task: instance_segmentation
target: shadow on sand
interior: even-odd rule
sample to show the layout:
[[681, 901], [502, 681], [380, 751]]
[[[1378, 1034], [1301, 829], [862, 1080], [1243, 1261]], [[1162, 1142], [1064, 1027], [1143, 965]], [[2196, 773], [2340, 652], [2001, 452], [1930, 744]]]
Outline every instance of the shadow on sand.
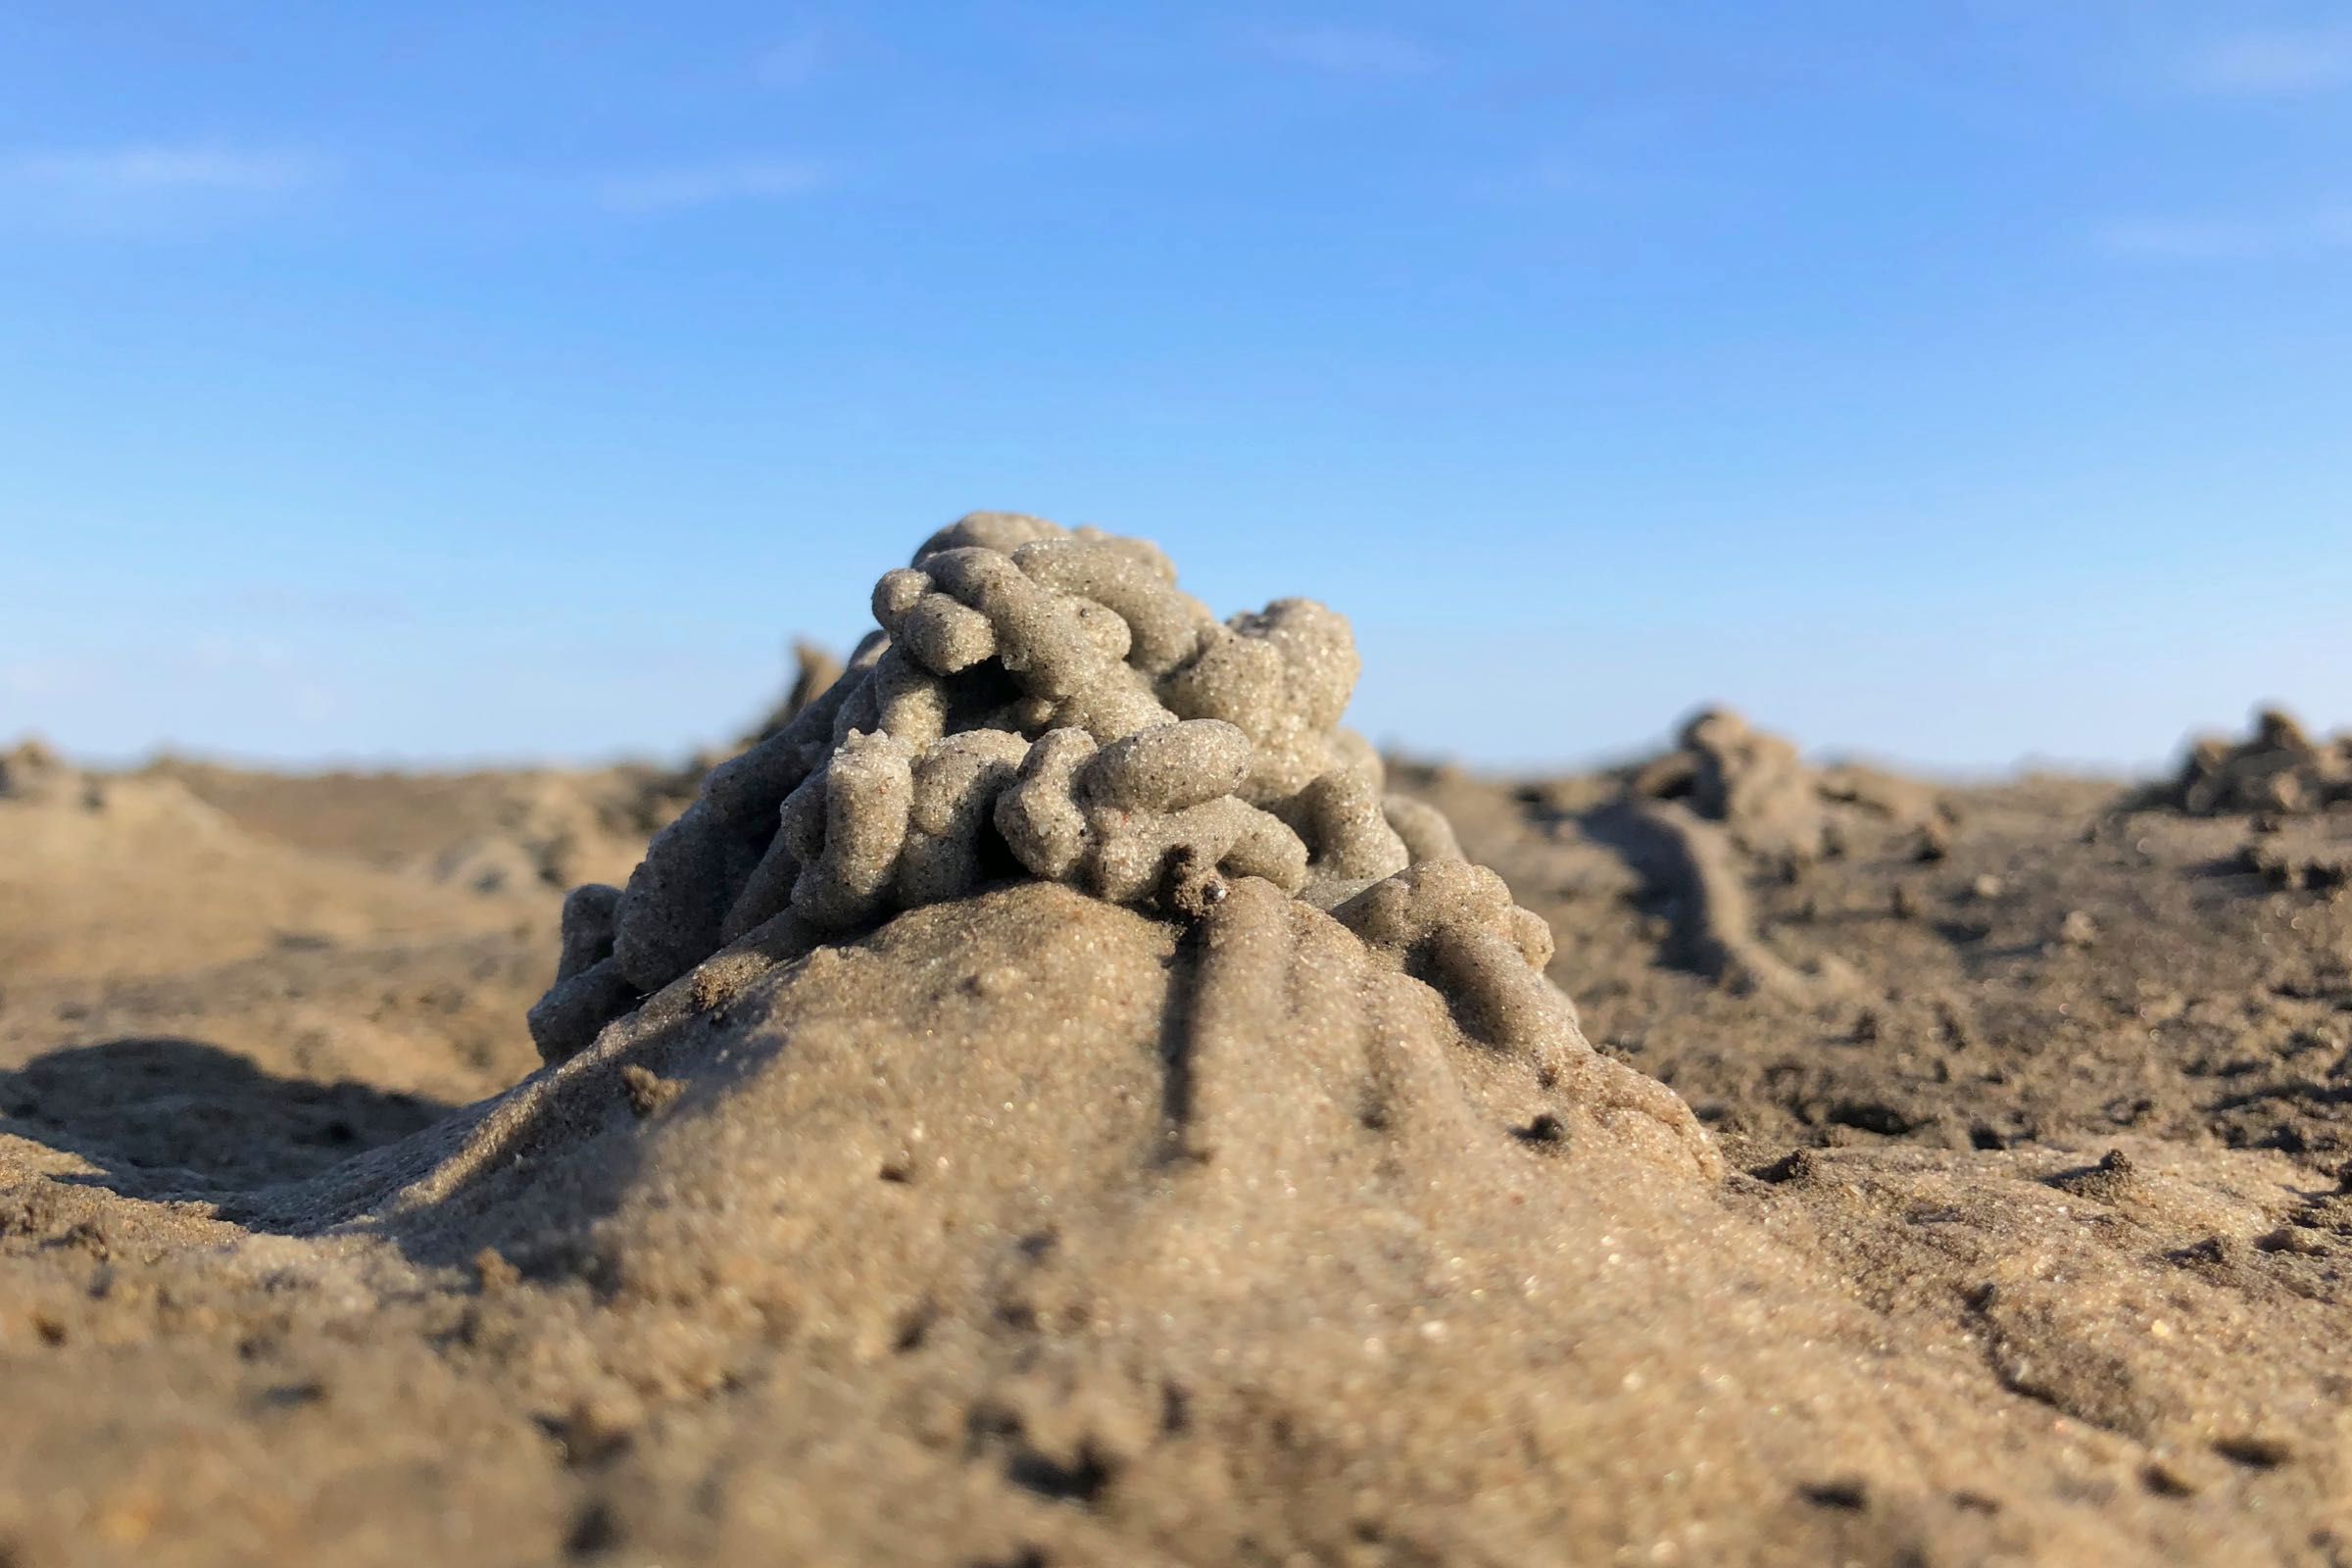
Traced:
[[323, 1083], [274, 1076], [230, 1052], [198, 1040], [171, 1037], [134, 1037], [57, 1050], [0, 1075], [0, 1131], [76, 1153], [100, 1167], [101, 1173], [81, 1179], [132, 1198], [218, 1198], [313, 1176], [368, 1150], [399, 1141], [448, 1115], [452, 1105], [351, 1082]]

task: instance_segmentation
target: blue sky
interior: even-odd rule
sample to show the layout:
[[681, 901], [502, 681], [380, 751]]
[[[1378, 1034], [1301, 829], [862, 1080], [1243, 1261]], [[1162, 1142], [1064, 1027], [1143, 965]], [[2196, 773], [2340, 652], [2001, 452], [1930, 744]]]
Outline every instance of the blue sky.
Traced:
[[2034, 758], [2135, 766], [2271, 698], [2333, 726], [2352, 709], [2352, 11], [2343, 6], [2011, 0], [1259, 6], [1107, 4], [184, 4], [15, 0], [0, 23], [0, 719], [90, 756], [177, 747], [274, 760], [570, 758], [676, 750], [732, 733], [780, 684], [790, 635], [854, 640], [871, 579], [939, 522], [975, 506], [1028, 510], [1157, 538], [1220, 612], [1304, 592], [1350, 613], [1367, 659], [1355, 721], [1375, 737], [1497, 764], [1623, 752], [1703, 700], [1729, 700], [1814, 747], [1974, 770]]

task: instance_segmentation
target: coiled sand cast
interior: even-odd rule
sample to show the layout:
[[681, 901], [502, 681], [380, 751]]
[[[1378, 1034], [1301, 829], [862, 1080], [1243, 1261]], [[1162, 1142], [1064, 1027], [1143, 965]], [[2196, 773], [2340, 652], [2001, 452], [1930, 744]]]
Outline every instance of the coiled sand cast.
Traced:
[[[1314, 602], [1289, 598], [1222, 621], [1177, 586], [1174, 567], [1152, 544], [1011, 514], [976, 513], [935, 534], [873, 590], [876, 621], [843, 677], [784, 727], [710, 773], [690, 808], [655, 840], [625, 888], [582, 886], [566, 900], [558, 981], [529, 1014], [533, 1037], [549, 1062], [566, 1060], [649, 996], [723, 952], [765, 966], [1000, 881], [1033, 877], [1169, 918], [1200, 919], [1250, 877], [1329, 913], [1357, 935], [1373, 959], [1437, 985], [1470, 1035], [1550, 1058], [1591, 1058], [1568, 999], [1544, 977], [1552, 936], [1488, 870], [1463, 860], [1446, 820], [1429, 806], [1386, 793], [1380, 756], [1340, 721], [1361, 667], [1346, 618]], [[1658, 1113], [1688, 1126], [1688, 1111], [1661, 1089]]]

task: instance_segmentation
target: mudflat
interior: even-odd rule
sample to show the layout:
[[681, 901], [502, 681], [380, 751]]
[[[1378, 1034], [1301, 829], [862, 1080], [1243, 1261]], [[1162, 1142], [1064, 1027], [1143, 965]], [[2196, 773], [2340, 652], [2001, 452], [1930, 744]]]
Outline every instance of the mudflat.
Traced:
[[1962, 788], [1815, 761], [1738, 714], [1697, 714], [1663, 755], [1579, 775], [1510, 780], [1373, 754], [1340, 727], [1354, 662], [1343, 618], [1299, 600], [1218, 621], [1147, 547], [993, 514], [933, 537], [876, 591], [883, 632], [805, 689], [717, 769], [298, 777], [179, 763], [103, 777], [27, 747], [0, 770], [0, 1563], [448, 1562], [1108, 1564], [2338, 1562], [2350, 1557], [2352, 1279], [2352, 750], [2272, 714], [2156, 783], [2042, 777]]

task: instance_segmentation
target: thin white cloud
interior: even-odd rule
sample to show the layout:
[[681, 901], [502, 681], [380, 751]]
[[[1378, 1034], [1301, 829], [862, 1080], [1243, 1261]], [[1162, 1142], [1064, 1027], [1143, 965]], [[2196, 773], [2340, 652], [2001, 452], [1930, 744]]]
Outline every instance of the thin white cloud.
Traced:
[[1591, 197], [1606, 194], [1623, 180], [1591, 158], [1567, 153], [1545, 153], [1530, 160], [1475, 174], [1466, 182], [1465, 190], [1476, 199], [1510, 202]]
[[262, 195], [285, 193], [321, 183], [332, 173], [326, 162], [315, 155], [291, 151], [242, 149], [220, 144], [158, 144], [92, 149], [22, 151], [0, 155], [0, 184], [69, 198], [127, 198], [197, 193]]
[[[0, 662], [0, 689], [24, 699], [74, 694], [94, 686], [92, 667], [86, 662], [48, 658]], [[9, 732], [0, 730], [0, 740], [7, 740]]]
[[828, 182], [828, 172], [821, 165], [807, 159], [776, 158], [738, 160], [650, 171], [612, 177], [600, 186], [600, 198], [609, 209], [624, 214], [655, 215], [729, 204], [777, 201], [808, 194]]
[[403, 622], [415, 618], [411, 606], [395, 595], [331, 586], [255, 581], [238, 586], [212, 589], [192, 600], [190, 607], [228, 612], [244, 623], [253, 621], [291, 623], [329, 621], [338, 624], [372, 621]]
[[1289, 28], [1263, 28], [1252, 33], [1251, 41], [1260, 53], [1280, 62], [1332, 74], [1361, 77], [1405, 77], [1429, 74], [1440, 62], [1431, 48], [1407, 35], [1385, 28], [1330, 24]]
[[2352, 207], [2330, 207], [2297, 215], [2270, 218], [2213, 219], [2133, 219], [2104, 224], [2093, 236], [2100, 249], [2117, 256], [2138, 260], [2177, 263], [2208, 263], [2293, 260], [2352, 249]]
[[761, 86], [779, 89], [795, 89], [808, 85], [824, 63], [828, 52], [826, 38], [817, 26], [809, 25], [772, 44], [759, 55], [753, 66], [754, 76]]
[[2198, 90], [2219, 95], [2254, 97], [2301, 96], [2352, 88], [2352, 25], [2328, 29], [2248, 31], [2214, 41], [2191, 57], [2185, 74], [2189, 84]]

